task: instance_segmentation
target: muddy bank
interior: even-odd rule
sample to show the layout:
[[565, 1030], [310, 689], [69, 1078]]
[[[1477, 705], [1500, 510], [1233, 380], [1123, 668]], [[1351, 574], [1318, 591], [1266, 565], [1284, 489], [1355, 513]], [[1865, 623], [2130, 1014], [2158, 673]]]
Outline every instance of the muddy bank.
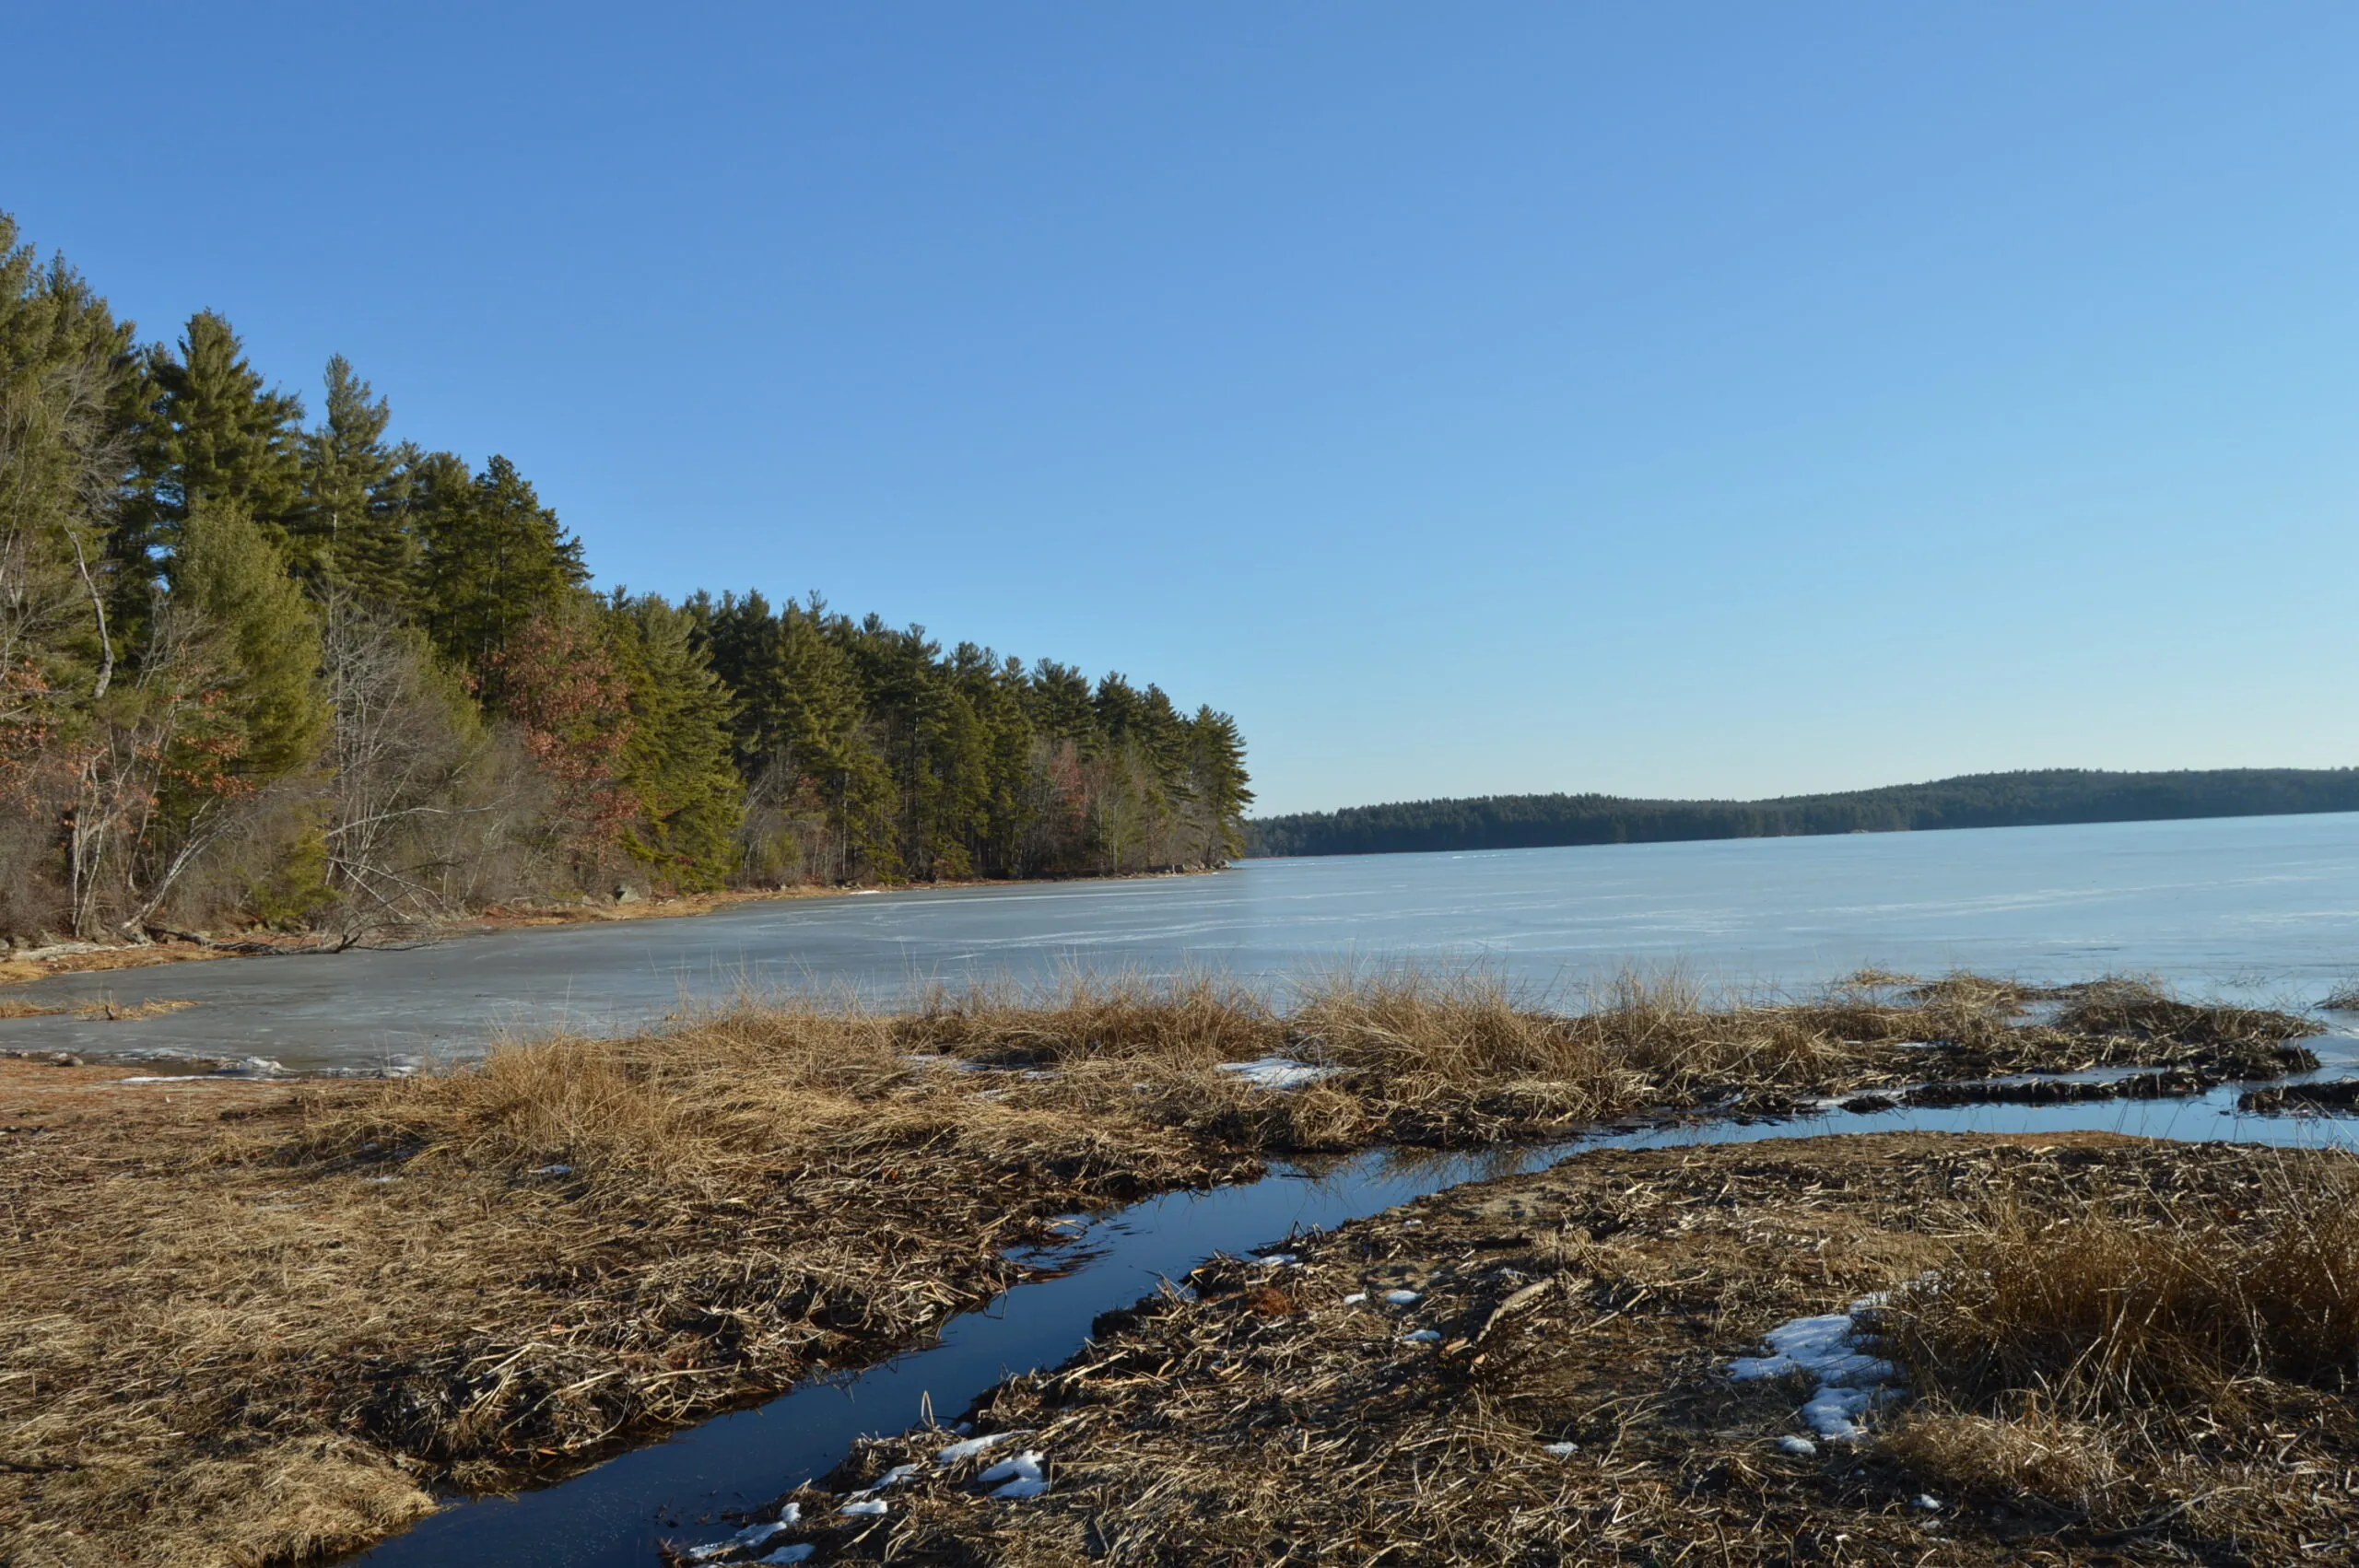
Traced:
[[2004, 1202], [2060, 1212], [2094, 1200], [2156, 1227], [2185, 1208], [2253, 1216], [2293, 1185], [2349, 1182], [2349, 1156], [2078, 1135], [2037, 1140], [1897, 1133], [1685, 1151], [1591, 1152], [1541, 1174], [1463, 1187], [1324, 1235], [1272, 1239], [1273, 1252], [1216, 1261], [1171, 1292], [1101, 1320], [1090, 1344], [1062, 1369], [1002, 1384], [964, 1424], [865, 1444], [834, 1473], [757, 1516], [792, 1520], [762, 1540], [763, 1552], [808, 1544], [813, 1562], [1222, 1564], [1333, 1562], [1663, 1563], [2281, 1562], [2340, 1553], [2359, 1535], [2359, 1501], [2342, 1482], [2359, 1461], [2359, 1427], [2341, 1396], [2251, 1366], [2168, 1421], [2134, 1400], [2079, 1409], [2020, 1391], [1966, 1403], [1888, 1363], [1877, 1300], [1956, 1261], [1956, 1234]]

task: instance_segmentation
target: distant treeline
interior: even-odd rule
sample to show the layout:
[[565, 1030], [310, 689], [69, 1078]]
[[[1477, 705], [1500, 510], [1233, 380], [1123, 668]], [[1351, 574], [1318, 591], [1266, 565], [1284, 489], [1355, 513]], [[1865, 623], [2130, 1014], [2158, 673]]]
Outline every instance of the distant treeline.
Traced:
[[2359, 810], [2359, 768], [2339, 769], [2235, 769], [2142, 773], [2061, 769], [1974, 775], [1927, 783], [1751, 802], [1648, 801], [1593, 794], [1520, 795], [1423, 801], [1277, 816], [1248, 823], [1249, 853], [1256, 857], [1459, 850], [2338, 812]]
[[582, 546], [505, 457], [480, 464], [391, 438], [389, 407], [341, 357], [328, 362], [320, 419], [253, 367], [226, 319], [199, 312], [173, 343], [146, 342], [63, 260], [41, 259], [0, 214], [0, 937], [65, 931], [94, 938], [245, 919], [355, 931], [519, 899], [643, 887], [686, 891], [810, 882], [1026, 876], [1217, 865], [1240, 849], [1249, 791], [1238, 727], [1208, 706], [1183, 713], [1156, 686], [1010, 658], [806, 603], [591, 591]]

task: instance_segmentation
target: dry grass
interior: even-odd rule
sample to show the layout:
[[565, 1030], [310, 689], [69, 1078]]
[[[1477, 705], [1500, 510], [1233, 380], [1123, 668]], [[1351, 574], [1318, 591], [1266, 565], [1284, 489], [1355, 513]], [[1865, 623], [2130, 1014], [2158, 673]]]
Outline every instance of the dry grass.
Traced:
[[2269, 1183], [2255, 1207], [2223, 1212], [2175, 1203], [2165, 1194], [2055, 1211], [2003, 1201], [1969, 1233], [1936, 1288], [1911, 1293], [1892, 1330], [1895, 1349], [1925, 1382], [1966, 1403], [2021, 1391], [2118, 1408], [2190, 1401], [2217, 1406], [2243, 1379], [2278, 1379], [2341, 1389], [2359, 1370], [2359, 1187], [2340, 1165], [2322, 1176], [2308, 1164]]
[[[954, 1433], [931, 1429], [868, 1443], [798, 1501], [816, 1561], [1189, 1568], [1273, 1563], [1951, 1564], [2335, 1562], [2359, 1529], [2359, 1503], [2342, 1482], [2359, 1454], [2353, 1421], [2314, 1401], [2306, 1426], [2218, 1424], [2175, 1433], [2028, 1397], [1978, 1410], [1922, 1399], [1866, 1445], [1788, 1450], [1806, 1384], [1730, 1380], [1724, 1367], [1773, 1325], [1908, 1279], [1950, 1252], [1958, 1207], [2006, 1193], [2070, 1207], [2167, 1191], [2206, 1205], [2248, 1203], [2283, 1181], [2347, 1181], [2347, 1159], [2080, 1135], [2045, 1141], [1904, 1134], [1684, 1151], [1593, 1152], [1543, 1173], [1461, 1187], [1334, 1233], [1288, 1238], [1294, 1267], [1219, 1258], [1172, 1291], [1101, 1319], [1089, 1345], [1060, 1370], [1009, 1379], [968, 1412], [978, 1431], [1011, 1434], [980, 1460], [943, 1468], [932, 1457]], [[1022, 1449], [1044, 1455], [1048, 1495], [1024, 1504], [993, 1500], [979, 1470]], [[911, 1464], [880, 1518], [840, 1515], [843, 1494]], [[1419, 1293], [1405, 1308], [1381, 1302], [1396, 1287]]]
[[157, 999], [138, 1003], [119, 1003], [108, 998], [99, 1001], [76, 1008], [73, 1014], [79, 1020], [89, 1022], [135, 1021], [170, 1014], [200, 1004], [193, 1000]]
[[[1679, 983], [1625, 979], [1572, 1013], [1538, 1006], [1491, 979], [1402, 974], [1317, 983], [1282, 1011], [1218, 981], [1071, 983], [1051, 993], [945, 992], [901, 1014], [794, 1000], [719, 1010], [633, 1040], [559, 1039], [510, 1045], [476, 1067], [422, 1079], [353, 1084], [113, 1087], [103, 1071], [0, 1063], [0, 1094], [78, 1084], [88, 1114], [20, 1116], [0, 1129], [0, 1534], [12, 1562], [263, 1564], [362, 1544], [425, 1507], [428, 1488], [490, 1488], [567, 1468], [832, 1367], [869, 1362], [1011, 1281], [1010, 1245], [1040, 1239], [1056, 1213], [1250, 1173], [1260, 1153], [1534, 1138], [1638, 1110], [1775, 1109], [1805, 1095], [1905, 1081], [2060, 1049], [2200, 1054], [2213, 1047], [2174, 1037], [2071, 1036], [2021, 1022], [2018, 990], [1952, 980], [1916, 995], [1859, 986], [1800, 1002], [1713, 1006]], [[1288, 1093], [1258, 1089], [1222, 1066], [1275, 1054], [1333, 1069], [1326, 1080]], [[2201, 1008], [2182, 1033], [2219, 1036]]]

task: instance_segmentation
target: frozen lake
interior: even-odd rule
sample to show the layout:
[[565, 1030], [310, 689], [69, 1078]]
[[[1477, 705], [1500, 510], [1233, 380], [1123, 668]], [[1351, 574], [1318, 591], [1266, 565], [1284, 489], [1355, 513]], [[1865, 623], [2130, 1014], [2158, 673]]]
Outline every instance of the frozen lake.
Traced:
[[1044, 979], [1073, 968], [1158, 975], [1215, 968], [1263, 986], [1349, 963], [1480, 964], [1535, 987], [1568, 990], [1625, 965], [1678, 965], [1714, 985], [1800, 989], [1868, 965], [1923, 973], [1960, 966], [2059, 980], [2123, 970], [2157, 973], [2185, 987], [2309, 1004], [2359, 967], [2359, 813], [1248, 862], [1218, 875], [908, 892], [745, 905], [709, 916], [520, 930], [398, 950], [225, 961], [57, 977], [10, 990], [24, 1001], [186, 1000], [200, 1005], [146, 1021], [94, 1024], [64, 1017], [0, 1021], [0, 1045], [102, 1053], [167, 1048], [273, 1057], [292, 1068], [367, 1067], [475, 1053], [499, 1030], [635, 1027], [689, 1001], [791, 988], [851, 989], [882, 1000], [938, 980]]

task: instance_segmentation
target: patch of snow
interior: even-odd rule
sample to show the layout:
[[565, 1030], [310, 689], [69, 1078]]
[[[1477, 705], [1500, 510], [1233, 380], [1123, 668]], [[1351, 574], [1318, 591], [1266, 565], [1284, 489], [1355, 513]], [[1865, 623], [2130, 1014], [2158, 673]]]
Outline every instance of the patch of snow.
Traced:
[[685, 1561], [691, 1562], [709, 1562], [741, 1550], [756, 1550], [786, 1529], [794, 1520], [783, 1519], [777, 1522], [755, 1524], [719, 1542], [694, 1549], [683, 1554]]
[[1572, 1457], [1579, 1451], [1579, 1445], [1576, 1442], [1566, 1441], [1554, 1443], [1543, 1445], [1543, 1451], [1550, 1456], [1561, 1458]]
[[1817, 1453], [1817, 1445], [1809, 1439], [1794, 1434], [1785, 1434], [1778, 1439], [1778, 1447], [1786, 1453], [1802, 1457], [1814, 1457]]
[[1421, 1298], [1421, 1293], [1415, 1291], [1404, 1289], [1396, 1289], [1384, 1293], [1383, 1299], [1388, 1304], [1398, 1306], [1405, 1306], [1413, 1305]]
[[769, 1555], [757, 1561], [763, 1564], [795, 1564], [804, 1562], [813, 1556], [816, 1549], [811, 1543], [798, 1543], [781, 1547]]
[[922, 1467], [915, 1462], [894, 1467], [876, 1481], [872, 1490], [882, 1490], [900, 1484], [921, 1473]]
[[1438, 1331], [1430, 1329], [1416, 1329], [1404, 1334], [1400, 1338], [1405, 1342], [1425, 1343], [1438, 1342], [1441, 1337]]
[[982, 1471], [976, 1479], [981, 1484], [988, 1485], [1015, 1480], [1040, 1480], [1043, 1475], [1041, 1465], [1046, 1457], [1043, 1451], [1029, 1450], [993, 1465]]
[[1943, 1504], [1937, 1499], [1929, 1494], [1920, 1494], [1914, 1501], [1914, 1505], [1920, 1510], [1931, 1512], [1939, 1512]]
[[554, 1176], [572, 1174], [573, 1166], [564, 1164], [552, 1164], [536, 1168], [532, 1174], [535, 1176]]
[[1855, 1301], [1848, 1312], [1798, 1318], [1773, 1328], [1766, 1338], [1769, 1354], [1733, 1358], [1727, 1368], [1731, 1379], [1745, 1380], [1776, 1377], [1798, 1373], [1816, 1377], [1819, 1387], [1799, 1412], [1803, 1422], [1825, 1439], [1854, 1442], [1866, 1435], [1860, 1420], [1875, 1405], [1890, 1398], [1901, 1383], [1897, 1366], [1860, 1348], [1858, 1315], [1882, 1307], [1887, 1298], [1881, 1293]]
[[1243, 1260], [1250, 1264], [1260, 1266], [1284, 1266], [1297, 1263], [1297, 1255], [1284, 1252], [1274, 1252], [1267, 1254], [1249, 1257]]
[[1410, 1219], [1402, 1222], [1402, 1228], [1422, 1228], [1426, 1223], [1421, 1220], [1415, 1219]]
[[1249, 1061], [1219, 1063], [1219, 1071], [1234, 1074], [1253, 1088], [1268, 1090], [1293, 1089], [1319, 1082], [1340, 1071], [1338, 1068], [1319, 1066], [1283, 1057], [1272, 1056]]
[[1043, 1494], [1050, 1485], [1046, 1479], [1018, 1478], [997, 1488], [990, 1494], [996, 1498], [1011, 1500], [1026, 1500]]
[[942, 1448], [936, 1455], [938, 1462], [946, 1465], [957, 1464], [979, 1456], [998, 1444], [1016, 1434], [1003, 1432], [968, 1438]]
[[124, 1083], [165, 1083], [205, 1081], [219, 1075], [212, 1074], [196, 1074], [192, 1075], [160, 1076], [134, 1076], [116, 1081]]
[[1363, 1304], [1367, 1302], [1368, 1298], [1367, 1293], [1363, 1292], [1347, 1293], [1343, 1298], [1343, 1305], [1351, 1305]]
[[889, 1504], [880, 1499], [866, 1499], [848, 1502], [838, 1510], [840, 1515], [864, 1516], [880, 1516], [889, 1512]]

